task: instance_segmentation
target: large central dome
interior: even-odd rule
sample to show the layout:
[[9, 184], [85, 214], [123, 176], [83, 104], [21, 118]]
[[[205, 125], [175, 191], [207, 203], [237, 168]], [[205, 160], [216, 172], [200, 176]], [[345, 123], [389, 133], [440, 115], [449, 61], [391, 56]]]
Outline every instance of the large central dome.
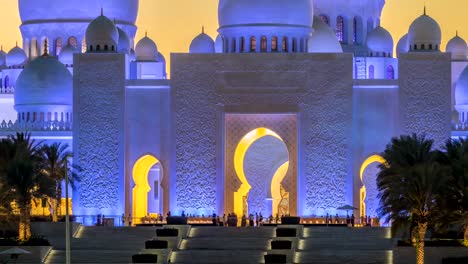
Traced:
[[220, 28], [238, 25], [266, 25], [280, 25], [299, 26], [312, 27], [313, 19], [313, 0], [220, 0], [218, 10], [218, 17]]
[[136, 20], [138, 13], [139, 0], [70, 0], [66, 1], [62, 0], [19, 0], [19, 8], [21, 19], [24, 24], [40, 20], [87, 20], [91, 21], [99, 15], [101, 7], [103, 8], [106, 16], [116, 20], [120, 23], [134, 24]]

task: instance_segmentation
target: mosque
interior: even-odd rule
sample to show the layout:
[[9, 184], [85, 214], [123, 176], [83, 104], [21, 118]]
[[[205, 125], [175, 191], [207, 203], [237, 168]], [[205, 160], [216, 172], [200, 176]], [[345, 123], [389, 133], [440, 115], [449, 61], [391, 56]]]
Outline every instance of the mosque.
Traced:
[[234, 212], [239, 215], [253, 213], [308, 216], [341, 213], [337, 208], [347, 204], [355, 206], [361, 215], [376, 215], [377, 201], [376, 175], [382, 159], [379, 155], [391, 138], [402, 134], [423, 133], [440, 144], [451, 137], [468, 136], [468, 54], [466, 42], [456, 34], [442, 53], [440, 27], [426, 10], [409, 26], [407, 34], [400, 39], [394, 52], [394, 39], [379, 23], [385, 0], [255, 0], [219, 0], [219, 34], [215, 41], [203, 32], [194, 38], [187, 53], [171, 54], [170, 81], [167, 72], [165, 58], [149, 35], [135, 41], [139, 0], [102, 0], [102, 8], [93, 0], [19, 0], [23, 42], [7, 52], [0, 52], [0, 136], [4, 137], [17, 131], [30, 131], [35, 139], [70, 144], [74, 153], [73, 162], [82, 168], [81, 181], [72, 192], [73, 213], [91, 225], [94, 215], [143, 217], [155, 213], [208, 215]]

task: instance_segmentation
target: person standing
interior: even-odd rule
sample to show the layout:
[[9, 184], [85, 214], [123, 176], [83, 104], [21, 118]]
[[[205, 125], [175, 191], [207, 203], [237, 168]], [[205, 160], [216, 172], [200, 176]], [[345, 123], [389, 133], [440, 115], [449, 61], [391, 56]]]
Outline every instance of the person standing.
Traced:
[[355, 223], [355, 218], [354, 214], [352, 214], [351, 219], [351, 226], [354, 227]]

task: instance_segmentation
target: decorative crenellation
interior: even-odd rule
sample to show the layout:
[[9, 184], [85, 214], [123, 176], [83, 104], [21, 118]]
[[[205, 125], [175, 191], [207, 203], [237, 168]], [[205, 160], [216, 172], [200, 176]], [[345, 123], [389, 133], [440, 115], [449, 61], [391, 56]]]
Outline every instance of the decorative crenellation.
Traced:
[[14, 94], [15, 90], [15, 88], [13, 87], [1, 87], [0, 90], [0, 94]]
[[25, 122], [14, 122], [11, 120], [8, 121], [4, 120], [0, 123], [0, 131], [72, 131], [72, 122], [58, 121], [47, 121]]

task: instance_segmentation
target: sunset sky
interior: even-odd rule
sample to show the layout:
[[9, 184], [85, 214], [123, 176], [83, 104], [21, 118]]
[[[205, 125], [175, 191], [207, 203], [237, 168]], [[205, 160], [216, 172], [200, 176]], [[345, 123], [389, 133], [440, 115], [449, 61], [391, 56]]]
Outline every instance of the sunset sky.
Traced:
[[[148, 34], [155, 41], [159, 49], [168, 59], [171, 52], [187, 52], [191, 41], [201, 30], [202, 25], [206, 26], [205, 31], [214, 38], [216, 37], [217, 23], [217, 6], [218, 0], [140, 0], [140, 10], [137, 25], [139, 29], [136, 40], [143, 36], [146, 30]], [[422, 14], [425, 2], [427, 7], [427, 13], [438, 21], [442, 29], [443, 35], [443, 49], [447, 41], [455, 35], [457, 29], [461, 37], [468, 39], [468, 0], [387, 0], [382, 16], [382, 26], [388, 29], [394, 38], [395, 46], [401, 36], [407, 32], [409, 26], [414, 19]], [[17, 6], [18, 0], [0, 0], [2, 4], [2, 16], [0, 16], [0, 43], [6, 52], [14, 46], [16, 41], [21, 44], [21, 36], [19, 30], [20, 20]]]

